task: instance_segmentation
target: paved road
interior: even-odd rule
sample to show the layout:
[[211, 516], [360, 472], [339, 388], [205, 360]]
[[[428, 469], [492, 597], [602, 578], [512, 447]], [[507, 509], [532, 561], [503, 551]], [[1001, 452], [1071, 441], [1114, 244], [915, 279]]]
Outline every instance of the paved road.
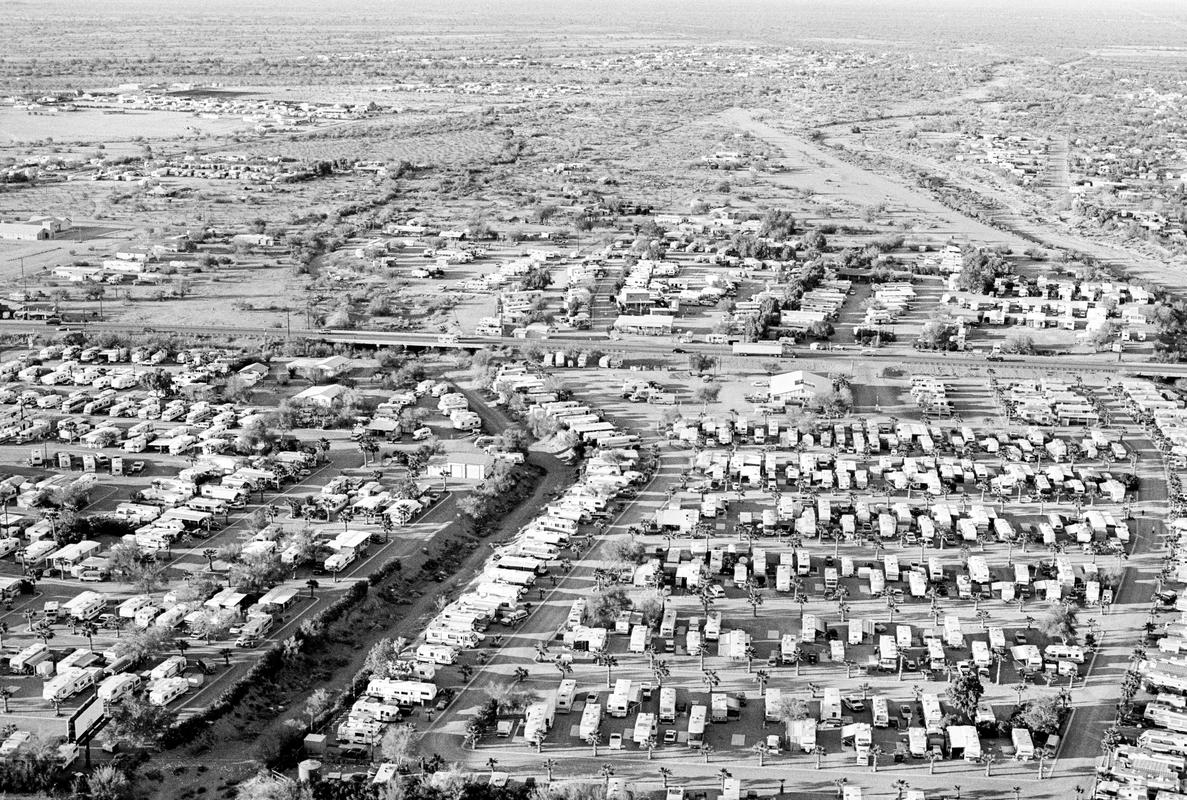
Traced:
[[[915, 367], [993, 370], [997, 373], [1026, 372], [1135, 374], [1175, 378], [1187, 376], [1187, 364], [1163, 364], [1140, 361], [1130, 354], [1127, 360], [1104, 354], [1097, 357], [1073, 356], [1010, 356], [1002, 362], [987, 362], [984, 356], [968, 353], [940, 353], [922, 352], [904, 347], [887, 347], [865, 352], [796, 350], [794, 359], [777, 359], [788, 368], [799, 367], [818, 370], [851, 370], [853, 364]], [[512, 337], [461, 336], [455, 341], [444, 341], [436, 334], [369, 331], [293, 330], [292, 337], [356, 345], [481, 349], [494, 346], [521, 346], [530, 341]], [[600, 335], [583, 333], [555, 337], [538, 344], [559, 348], [586, 348], [620, 352], [627, 355], [655, 357], [672, 357], [675, 348], [730, 359], [735, 358], [728, 346], [697, 343], [677, 343], [674, 337], [636, 337], [612, 341]], [[276, 328], [243, 327], [135, 325], [120, 323], [97, 323], [86, 327], [91, 330], [140, 335], [148, 330], [192, 336], [285, 338]], [[18, 321], [2, 321], [0, 333], [46, 333], [47, 326]], [[769, 357], [737, 357], [737, 361], [757, 368], [773, 359]]]

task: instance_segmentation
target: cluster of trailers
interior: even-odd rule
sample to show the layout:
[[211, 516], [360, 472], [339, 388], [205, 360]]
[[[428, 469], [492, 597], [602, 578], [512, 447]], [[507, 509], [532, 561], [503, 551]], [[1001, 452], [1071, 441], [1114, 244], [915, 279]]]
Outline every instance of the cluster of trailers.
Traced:
[[[491, 623], [514, 625], [527, 616], [528, 608], [523, 597], [541, 575], [546, 575], [583, 526], [608, 518], [613, 504], [624, 491], [645, 478], [632, 468], [638, 453], [605, 445], [587, 456], [583, 478], [546, 506], [541, 513], [492, 555], [471, 586], [437, 613], [426, 626], [414, 648], [405, 651], [398, 664], [388, 669], [401, 675], [401, 679], [373, 678], [362, 697], [336, 729], [339, 747], [370, 747], [382, 734], [384, 726], [415, 705], [429, 703], [437, 698], [436, 667], [455, 663], [460, 652], [480, 645]], [[555, 695], [529, 706], [525, 714], [525, 735], [530, 742], [542, 739], [552, 725], [558, 705]], [[511, 380], [521, 386], [530, 385], [529, 377], [522, 367], [504, 366], [495, 382]], [[540, 407], [563, 423], [563, 410], [546, 399]]]
[[[47, 643], [39, 641], [28, 645], [8, 660], [9, 671], [19, 674], [34, 674], [43, 678], [42, 699], [56, 706], [93, 689], [102, 703], [110, 705], [142, 691], [151, 705], [166, 706], [204, 681], [202, 670], [186, 676], [188, 661], [181, 655], [168, 657], [145, 672], [135, 672], [136, 660], [113, 647], [99, 654], [83, 647], [55, 660]], [[45, 616], [51, 622], [70, 620], [73, 624], [98, 623], [117, 618], [138, 629], [154, 627], [180, 631], [186, 624], [199, 625], [202, 619], [224, 612], [236, 623], [229, 628], [239, 634], [238, 645], [246, 639], [265, 635], [272, 628], [273, 612], [292, 602], [296, 593], [272, 592], [247, 609], [245, 596], [226, 589], [203, 603], [178, 603], [167, 598], [157, 602], [147, 595], [134, 596], [113, 607], [107, 594], [87, 590], [64, 603], [46, 603]], [[247, 617], [240, 616], [245, 607]]]
[[1122, 737], [1101, 760], [1099, 771], [1103, 779], [1097, 784], [1097, 797], [1127, 800], [1157, 791], [1159, 797], [1178, 797], [1187, 792], [1187, 660], [1183, 655], [1187, 650], [1187, 596], [1181, 596], [1181, 587], [1187, 580], [1187, 519], [1177, 518], [1170, 521], [1167, 542], [1173, 557], [1155, 600], [1158, 611], [1175, 615], [1148, 633], [1151, 645], [1158, 645], [1136, 667], [1142, 686], [1151, 696], [1145, 706], [1141, 719], [1144, 729]]

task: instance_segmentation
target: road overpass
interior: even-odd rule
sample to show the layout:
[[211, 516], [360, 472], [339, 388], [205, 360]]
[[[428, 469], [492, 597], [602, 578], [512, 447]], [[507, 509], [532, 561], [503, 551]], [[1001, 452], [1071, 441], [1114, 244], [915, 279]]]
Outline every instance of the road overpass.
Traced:
[[[796, 350], [794, 357], [733, 356], [730, 346], [676, 342], [667, 338], [636, 337], [614, 340], [595, 335], [581, 336], [568, 335], [544, 340], [503, 336], [445, 335], [433, 333], [310, 329], [290, 330], [266, 327], [159, 325], [146, 326], [123, 323], [92, 323], [73, 329], [91, 333], [106, 332], [131, 335], [156, 333], [203, 337], [212, 339], [251, 338], [279, 341], [291, 338], [361, 346], [476, 350], [500, 346], [519, 347], [530, 344], [552, 350], [577, 349], [598, 350], [639, 357], [664, 358], [695, 352], [723, 359], [739, 358], [758, 366], [775, 360], [789, 369], [801, 364], [805, 368], [835, 368], [838, 363], [859, 364], [864, 368], [896, 367], [910, 372], [912, 368], [943, 369], [987, 368], [997, 372], [1040, 371], [1079, 374], [1088, 372], [1172, 378], [1187, 377], [1187, 364], [1144, 362], [1070, 356], [1005, 356], [1003, 361], [988, 362], [984, 356], [959, 352], [943, 353], [919, 351], [900, 347], [856, 350]], [[0, 321], [0, 334], [44, 334], [55, 330], [50, 326], [24, 321]]]

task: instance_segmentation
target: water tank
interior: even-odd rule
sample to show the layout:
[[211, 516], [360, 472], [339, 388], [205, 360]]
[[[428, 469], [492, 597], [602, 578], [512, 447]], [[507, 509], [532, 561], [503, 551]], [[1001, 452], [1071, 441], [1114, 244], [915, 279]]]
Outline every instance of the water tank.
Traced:
[[308, 759], [301, 761], [298, 765], [298, 781], [302, 783], [315, 783], [319, 778], [322, 767], [321, 762], [314, 759]]

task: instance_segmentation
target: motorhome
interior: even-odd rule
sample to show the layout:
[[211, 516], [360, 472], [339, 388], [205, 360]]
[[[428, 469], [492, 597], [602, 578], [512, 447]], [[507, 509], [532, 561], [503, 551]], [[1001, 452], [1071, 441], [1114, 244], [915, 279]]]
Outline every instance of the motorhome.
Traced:
[[1030, 760], [1034, 758], [1035, 752], [1033, 741], [1030, 733], [1027, 729], [1020, 727], [1014, 727], [1011, 731], [1011, 737], [1016, 760]]
[[149, 687], [148, 701], [151, 705], [164, 707], [168, 705], [186, 693], [190, 687], [189, 681], [182, 677], [171, 677], [152, 682]]
[[707, 706], [700, 704], [692, 706], [689, 713], [688, 734], [688, 747], [693, 748], [701, 748], [704, 742], [704, 736], [708, 712]]
[[59, 703], [92, 686], [94, 681], [94, 674], [91, 670], [80, 667], [69, 667], [46, 681], [43, 686], [42, 696], [44, 700], [55, 703]]
[[710, 721], [713, 723], [724, 723], [728, 721], [729, 715], [729, 703], [728, 696], [723, 692], [713, 692], [710, 696]]
[[168, 657], [150, 671], [149, 678], [152, 682], [181, 675], [184, 671], [188, 663], [185, 657], [180, 655]]
[[673, 608], [669, 608], [664, 611], [660, 627], [660, 636], [664, 638], [672, 638], [675, 634], [677, 618], [677, 611]]
[[662, 723], [671, 723], [675, 722], [676, 716], [676, 701], [677, 697], [675, 687], [662, 687], [660, 691], [659, 714], [659, 721]]
[[633, 700], [631, 679], [620, 679], [616, 681], [614, 689], [607, 701], [607, 713], [612, 717], [622, 718], [628, 715]]
[[455, 663], [457, 659], [457, 650], [452, 647], [443, 645], [423, 644], [418, 646], [415, 652], [415, 660], [440, 665], [450, 665]]
[[425, 704], [434, 700], [438, 694], [436, 684], [425, 682], [376, 678], [372, 678], [367, 685], [365, 692], [368, 695], [390, 703], [403, 704]]
[[38, 664], [49, 659], [51, 654], [47, 645], [41, 642], [37, 642], [27, 646], [10, 659], [9, 667], [10, 671], [16, 674], [31, 672]]
[[654, 742], [658, 731], [658, 728], [655, 714], [647, 712], [641, 712], [637, 715], [633, 733], [633, 740], [641, 747], [645, 747], [649, 742]]
[[130, 696], [138, 690], [143, 682], [140, 676], [133, 673], [119, 673], [105, 678], [100, 684], [97, 691], [98, 698], [106, 704], [116, 703]]
[[890, 721], [888, 699], [881, 696], [877, 696], [872, 699], [872, 722], [874, 727], [879, 728], [884, 728], [889, 727]]
[[586, 703], [582, 715], [579, 727], [579, 738], [584, 741], [593, 736], [598, 730], [601, 724], [603, 707], [597, 703]]
[[571, 711], [573, 704], [576, 691], [576, 681], [571, 679], [566, 679], [561, 681], [556, 692], [555, 701], [555, 707], [557, 712], [566, 713]]
[[823, 699], [821, 705], [821, 720], [841, 720], [841, 704], [840, 689], [835, 687], [826, 687], [824, 690]]

